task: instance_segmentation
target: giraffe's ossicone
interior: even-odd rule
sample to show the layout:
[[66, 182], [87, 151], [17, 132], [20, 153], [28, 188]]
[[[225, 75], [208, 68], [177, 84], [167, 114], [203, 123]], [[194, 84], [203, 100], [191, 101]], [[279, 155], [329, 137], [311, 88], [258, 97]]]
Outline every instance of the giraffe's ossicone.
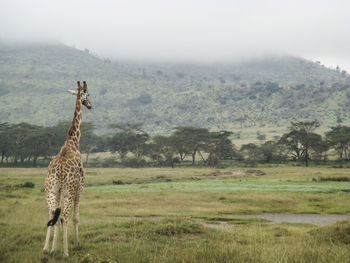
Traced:
[[43, 251], [44, 255], [44, 262], [47, 258], [50, 239], [51, 227], [55, 227], [51, 253], [55, 252], [60, 223], [62, 224], [63, 234], [63, 242], [64, 256], [68, 257], [67, 229], [68, 215], [73, 207], [73, 221], [75, 233], [75, 244], [76, 248], [80, 247], [78, 235], [79, 209], [79, 202], [84, 183], [84, 174], [83, 165], [80, 152], [79, 145], [81, 133], [82, 117], [82, 105], [86, 106], [90, 110], [92, 106], [89, 100], [89, 95], [87, 85], [84, 80], [82, 87], [78, 81], [76, 91], [70, 91], [76, 98], [74, 117], [70, 128], [67, 135], [66, 140], [60, 151], [51, 161], [48, 168], [48, 173], [45, 182], [45, 187], [46, 199], [49, 210], [49, 221], [47, 224], [47, 231], [45, 243]]

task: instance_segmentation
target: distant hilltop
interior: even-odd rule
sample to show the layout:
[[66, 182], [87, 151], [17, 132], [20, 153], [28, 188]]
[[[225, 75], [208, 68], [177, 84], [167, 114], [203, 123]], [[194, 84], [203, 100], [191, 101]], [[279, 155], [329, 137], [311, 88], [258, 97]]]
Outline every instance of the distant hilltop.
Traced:
[[24, 122], [43, 125], [51, 125], [63, 120], [70, 120], [74, 100], [65, 90], [75, 88], [76, 80], [87, 80], [94, 109], [84, 115], [84, 120], [94, 122], [100, 132], [104, 131], [108, 123], [133, 122], [142, 122], [149, 133], [169, 133], [174, 126], [188, 125], [218, 129], [238, 129], [244, 127], [254, 127], [288, 125], [292, 121], [303, 119], [318, 119], [325, 125], [350, 124], [350, 75], [341, 69], [330, 69], [323, 66], [321, 62], [312, 62], [299, 57], [283, 56], [263, 58], [236, 63], [216, 64], [165, 63], [115, 61], [100, 58], [91, 54], [88, 50], [80, 50], [60, 44], [32, 45], [20, 45], [12, 46], [0, 44], [0, 121], [13, 123]]

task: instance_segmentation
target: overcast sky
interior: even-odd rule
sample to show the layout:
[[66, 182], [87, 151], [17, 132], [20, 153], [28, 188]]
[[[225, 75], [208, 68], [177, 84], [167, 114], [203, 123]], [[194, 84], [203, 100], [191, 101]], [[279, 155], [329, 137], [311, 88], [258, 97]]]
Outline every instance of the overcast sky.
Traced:
[[218, 0], [214, 1], [200, 0], [127, 0], [123, 1], [93, 0], [0, 0], [0, 39], [25, 42], [57, 41], [82, 49], [87, 48], [94, 53], [104, 57], [127, 59], [176, 60], [198, 62], [209, 62], [228, 61], [265, 55], [296, 55], [315, 60], [319, 60], [329, 66], [339, 65], [350, 72], [350, 1], [334, 0], [230, 0]]

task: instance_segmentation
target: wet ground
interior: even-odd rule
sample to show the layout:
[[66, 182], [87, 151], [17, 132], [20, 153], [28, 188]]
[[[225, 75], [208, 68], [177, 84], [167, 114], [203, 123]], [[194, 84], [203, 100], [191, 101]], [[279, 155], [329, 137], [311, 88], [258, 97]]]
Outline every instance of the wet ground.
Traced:
[[263, 214], [251, 215], [237, 215], [231, 214], [226, 216], [234, 218], [259, 218], [267, 220], [273, 223], [296, 223], [311, 224], [321, 226], [333, 224], [337, 221], [350, 220], [350, 215], [325, 214], [293, 214], [271, 213], [261, 213]]

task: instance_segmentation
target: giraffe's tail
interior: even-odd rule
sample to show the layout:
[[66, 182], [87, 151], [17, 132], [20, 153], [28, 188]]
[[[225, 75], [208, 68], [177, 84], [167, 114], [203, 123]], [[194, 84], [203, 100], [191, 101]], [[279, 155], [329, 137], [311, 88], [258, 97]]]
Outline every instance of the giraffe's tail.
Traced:
[[[60, 215], [61, 210], [60, 208], [56, 208], [56, 210], [55, 210], [53, 218], [49, 221], [48, 220], [47, 226], [54, 226], [58, 220], [58, 219]], [[62, 199], [63, 197], [63, 192], [61, 188], [59, 190], [59, 204]]]
[[60, 208], [57, 208], [54, 213], [54, 217], [47, 223], [47, 226], [54, 226], [56, 223], [59, 217], [61, 210]]

